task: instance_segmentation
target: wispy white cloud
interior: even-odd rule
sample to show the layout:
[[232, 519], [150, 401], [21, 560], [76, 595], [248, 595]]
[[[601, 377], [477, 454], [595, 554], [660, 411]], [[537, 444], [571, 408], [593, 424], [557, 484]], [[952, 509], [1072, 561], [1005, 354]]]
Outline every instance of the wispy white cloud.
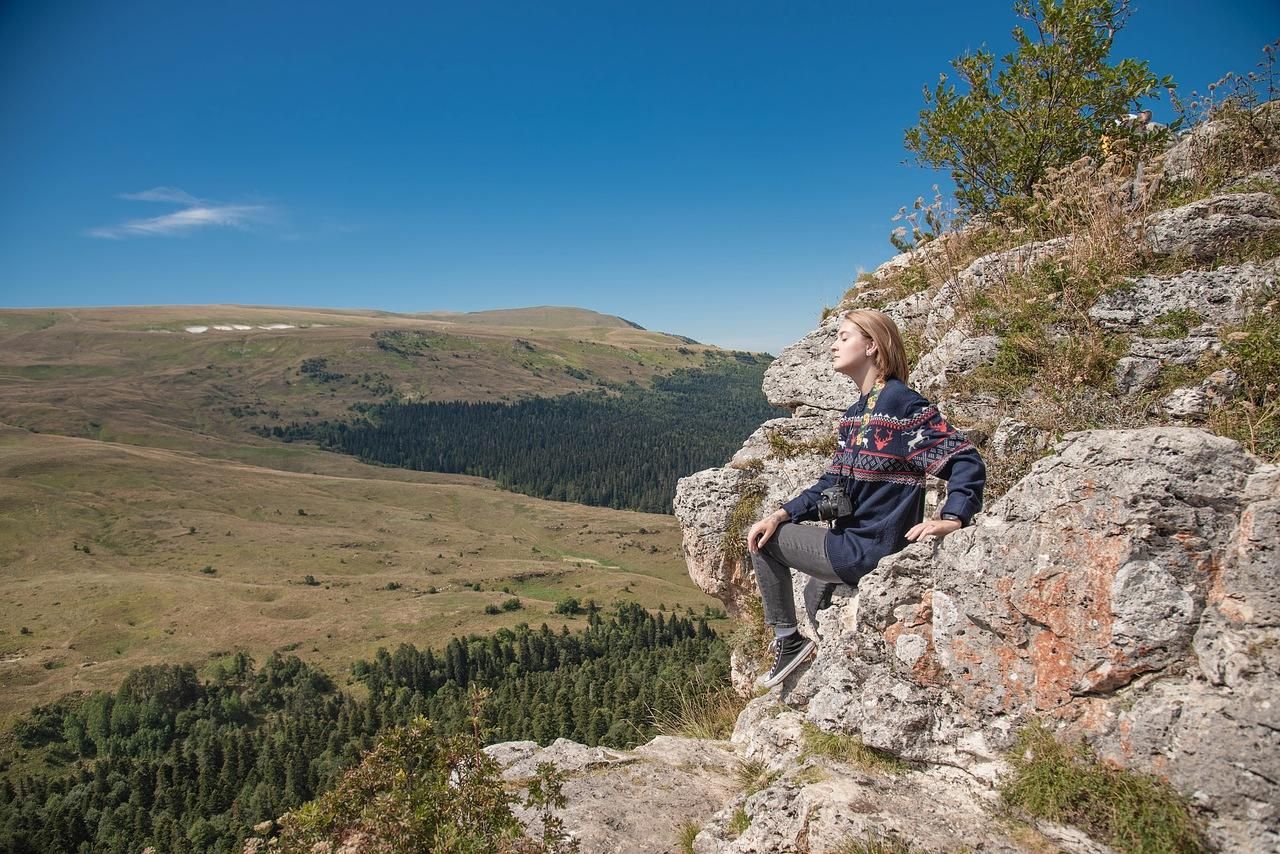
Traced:
[[87, 234], [92, 237], [108, 239], [121, 239], [130, 237], [171, 236], [187, 234], [199, 229], [216, 227], [247, 228], [254, 223], [266, 220], [273, 210], [267, 205], [229, 204], [199, 199], [177, 188], [157, 187], [142, 192], [122, 194], [120, 198], [131, 201], [161, 202], [182, 205], [182, 209], [168, 214], [142, 219], [129, 220], [117, 225], [90, 229]]
[[149, 190], [137, 193], [123, 193], [118, 197], [126, 200], [141, 201], [172, 202], [183, 204], [195, 205], [200, 204], [200, 200], [177, 188], [167, 187], [156, 187]]

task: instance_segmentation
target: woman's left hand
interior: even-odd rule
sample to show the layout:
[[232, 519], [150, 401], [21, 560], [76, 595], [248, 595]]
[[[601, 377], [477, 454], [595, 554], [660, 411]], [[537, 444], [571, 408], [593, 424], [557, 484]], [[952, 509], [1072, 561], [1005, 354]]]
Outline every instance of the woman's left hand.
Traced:
[[905, 537], [908, 541], [915, 542], [923, 537], [934, 536], [941, 538], [961, 528], [961, 522], [955, 520], [929, 519], [914, 526], [906, 533]]

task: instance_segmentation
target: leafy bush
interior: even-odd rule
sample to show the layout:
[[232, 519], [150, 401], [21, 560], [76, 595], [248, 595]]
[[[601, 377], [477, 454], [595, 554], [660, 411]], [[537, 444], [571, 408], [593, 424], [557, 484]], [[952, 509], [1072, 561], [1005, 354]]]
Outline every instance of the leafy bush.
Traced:
[[485, 851], [496, 843], [515, 839], [521, 829], [510, 808], [512, 799], [503, 786], [498, 763], [482, 751], [480, 740], [473, 734], [438, 738], [430, 721], [419, 718], [384, 735], [356, 768], [346, 773], [333, 790], [282, 819], [281, 851], [306, 852], [317, 842], [346, 842], [363, 835], [369, 850], [389, 852], [449, 851]]
[[557, 603], [554, 609], [554, 613], [572, 616], [581, 613], [583, 609], [579, 600], [574, 597], [567, 597]]
[[[1015, 51], [1001, 58], [1002, 67], [997, 71], [995, 55], [984, 49], [963, 55], [950, 63], [964, 92], [944, 73], [935, 88], [923, 90], [926, 108], [920, 112], [919, 123], [905, 132], [905, 144], [923, 166], [948, 169], [957, 186], [956, 197], [970, 211], [995, 211], [1008, 199], [1029, 197], [1047, 169], [1099, 152], [1102, 136], [1131, 133], [1116, 122], [1161, 87], [1172, 89], [1172, 79], [1155, 77], [1144, 60], [1123, 59], [1113, 65], [1108, 62], [1114, 36], [1127, 23], [1128, 0], [1016, 0], [1013, 11], [1030, 25], [1014, 27]], [[1140, 134], [1133, 130], [1133, 139], [1151, 150], [1161, 142], [1160, 134]]]

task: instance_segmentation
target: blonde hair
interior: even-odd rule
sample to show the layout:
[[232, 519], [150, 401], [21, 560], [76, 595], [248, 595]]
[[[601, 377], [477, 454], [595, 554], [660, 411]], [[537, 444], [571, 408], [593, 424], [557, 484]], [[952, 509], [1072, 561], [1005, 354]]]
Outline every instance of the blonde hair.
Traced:
[[855, 309], [844, 313], [843, 319], [851, 322], [876, 344], [875, 362], [881, 377], [886, 380], [895, 378], [905, 382], [909, 374], [908, 363], [900, 331], [892, 318], [879, 311], [864, 309]]

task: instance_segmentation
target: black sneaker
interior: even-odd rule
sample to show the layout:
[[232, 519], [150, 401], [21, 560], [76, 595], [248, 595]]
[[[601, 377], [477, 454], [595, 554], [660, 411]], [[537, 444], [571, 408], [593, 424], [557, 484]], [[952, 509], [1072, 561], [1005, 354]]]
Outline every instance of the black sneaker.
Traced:
[[757, 686], [765, 688], [771, 688], [779, 684], [807, 658], [816, 651], [816, 644], [811, 640], [797, 633], [792, 634], [775, 640], [773, 646], [775, 654], [775, 662], [771, 671], [756, 680]]

